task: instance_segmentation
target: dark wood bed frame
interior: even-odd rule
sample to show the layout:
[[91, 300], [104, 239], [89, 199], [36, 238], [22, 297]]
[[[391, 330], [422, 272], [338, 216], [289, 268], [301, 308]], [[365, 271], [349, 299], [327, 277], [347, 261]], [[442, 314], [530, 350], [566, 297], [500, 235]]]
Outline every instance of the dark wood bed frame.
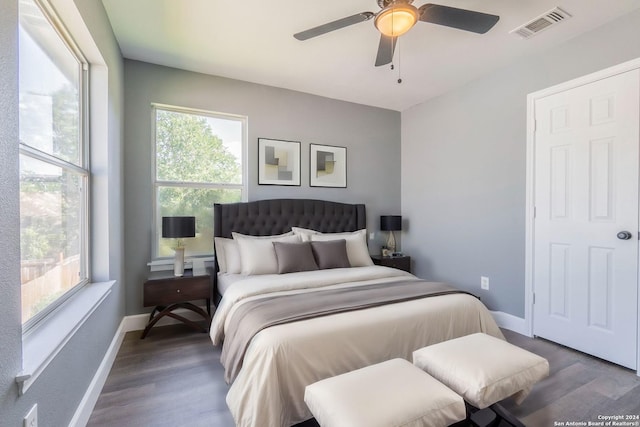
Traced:
[[[345, 232], [354, 231], [366, 228], [366, 210], [364, 204], [349, 204], [337, 202], [308, 199], [271, 199], [257, 201], [226, 204], [214, 204], [214, 237], [220, 237], [231, 238], [233, 232], [249, 235], [261, 236], [282, 234], [288, 232], [293, 226], [311, 229], [322, 232]], [[217, 283], [218, 264], [216, 259], [213, 277], [214, 283], [214, 300], [217, 305], [221, 297], [218, 292]]]

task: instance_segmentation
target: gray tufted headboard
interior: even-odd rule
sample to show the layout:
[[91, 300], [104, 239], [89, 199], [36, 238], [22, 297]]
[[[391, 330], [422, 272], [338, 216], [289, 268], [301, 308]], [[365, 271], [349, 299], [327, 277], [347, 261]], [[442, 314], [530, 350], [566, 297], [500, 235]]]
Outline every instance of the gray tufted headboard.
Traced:
[[284, 233], [290, 231], [292, 226], [314, 229], [321, 232], [332, 232], [355, 231], [366, 227], [366, 213], [364, 204], [348, 204], [328, 201], [304, 199], [273, 199], [241, 203], [219, 204], [214, 204], [214, 236], [231, 238], [231, 233], [236, 232], [249, 235], [271, 235]]
[[[322, 232], [342, 232], [355, 231], [366, 227], [366, 212], [364, 204], [348, 204], [328, 201], [304, 199], [272, 199], [248, 202], [225, 204], [214, 204], [214, 237], [221, 237], [232, 238], [232, 232], [250, 235], [274, 235], [288, 232], [294, 226], [312, 229]], [[218, 264], [216, 258], [213, 278], [215, 303], [217, 304], [221, 298], [217, 290], [217, 280]]]

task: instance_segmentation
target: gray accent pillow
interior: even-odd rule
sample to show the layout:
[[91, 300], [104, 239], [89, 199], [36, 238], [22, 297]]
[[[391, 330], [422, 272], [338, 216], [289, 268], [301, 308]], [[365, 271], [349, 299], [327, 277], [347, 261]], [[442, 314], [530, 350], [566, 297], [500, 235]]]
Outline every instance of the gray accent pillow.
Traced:
[[305, 271], [318, 270], [318, 266], [316, 262], [312, 251], [310, 242], [293, 243], [277, 242], [273, 242], [274, 250], [275, 250], [278, 267], [278, 274]]
[[340, 240], [318, 241], [314, 241], [310, 242], [311, 248], [317, 264], [320, 269], [343, 268], [351, 267], [347, 253], [346, 244], [346, 239], [338, 239]]

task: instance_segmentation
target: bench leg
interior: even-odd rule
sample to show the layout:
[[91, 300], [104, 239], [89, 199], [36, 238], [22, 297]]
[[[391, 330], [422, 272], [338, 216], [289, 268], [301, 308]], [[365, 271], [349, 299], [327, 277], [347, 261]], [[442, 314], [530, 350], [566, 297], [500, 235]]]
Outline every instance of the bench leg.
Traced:
[[498, 403], [494, 404], [487, 408], [481, 410], [465, 402], [467, 414], [467, 419], [451, 426], [460, 427], [465, 427], [469, 426], [474, 427], [527, 427]]
[[488, 408], [484, 408], [486, 409], [479, 410], [473, 413], [468, 417], [474, 427], [498, 427], [499, 419], [495, 412]]
[[501, 405], [498, 403], [493, 404], [489, 407], [496, 413], [498, 417], [505, 421], [510, 425], [514, 427], [527, 427]]

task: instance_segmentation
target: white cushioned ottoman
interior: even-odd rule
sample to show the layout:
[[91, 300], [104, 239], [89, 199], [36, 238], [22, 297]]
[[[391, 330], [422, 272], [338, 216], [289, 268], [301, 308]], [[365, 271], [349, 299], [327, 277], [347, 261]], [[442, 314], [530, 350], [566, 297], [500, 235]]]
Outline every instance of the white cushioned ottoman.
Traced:
[[394, 359], [319, 381], [306, 387], [304, 400], [318, 423], [323, 427], [443, 427], [465, 419], [466, 413], [464, 402], [461, 397], [420, 369], [403, 359]]
[[549, 366], [546, 359], [502, 340], [482, 333], [477, 333], [432, 345], [413, 352], [413, 361], [416, 366], [428, 373], [460, 395], [469, 403], [477, 408], [482, 409], [511, 396], [515, 397], [516, 403], [520, 404], [529, 393], [534, 384], [549, 375]]

